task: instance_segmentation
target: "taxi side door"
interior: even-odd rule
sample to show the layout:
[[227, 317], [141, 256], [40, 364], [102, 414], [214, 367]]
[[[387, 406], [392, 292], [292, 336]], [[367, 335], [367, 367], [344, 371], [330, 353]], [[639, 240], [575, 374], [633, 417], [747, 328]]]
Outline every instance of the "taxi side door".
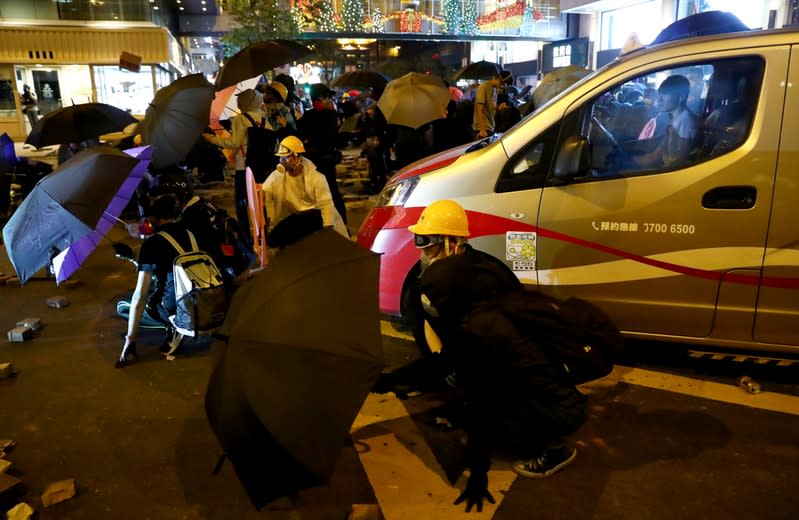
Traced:
[[[559, 151], [543, 191], [538, 218], [537, 275], [540, 290], [560, 297], [575, 296], [591, 300], [608, 312], [622, 331], [702, 338], [711, 334], [720, 282], [725, 273], [741, 269], [760, 268], [769, 219], [780, 129], [766, 122], [766, 114], [782, 114], [783, 98], [781, 90], [762, 86], [784, 83], [789, 51], [786, 45], [751, 50], [706, 52], [632, 69], [618, 76], [615, 82], [587, 93], [567, 110], [559, 140]], [[657, 135], [618, 142], [608, 111], [626, 109], [617, 102], [620, 93], [639, 84], [656, 89], [668, 76], [686, 75], [698, 70], [706, 82], [703, 114], [697, 114], [699, 138], [694, 149], [679, 162], [647, 164], [643, 158], [657, 149], [657, 144], [640, 142], [656, 139]], [[751, 78], [748, 113], [744, 117], [744, 132], [722, 145], [713, 141], [704, 125], [708, 113], [733, 102], [740, 75]], [[563, 160], [570, 148], [583, 156], [588, 169], [570, 171], [576, 160]]]

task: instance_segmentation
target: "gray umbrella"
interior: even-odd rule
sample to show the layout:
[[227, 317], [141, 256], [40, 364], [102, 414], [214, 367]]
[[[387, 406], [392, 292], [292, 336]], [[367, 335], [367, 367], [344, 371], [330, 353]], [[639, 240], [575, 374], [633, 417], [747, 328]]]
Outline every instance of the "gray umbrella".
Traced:
[[169, 85], [158, 90], [146, 111], [145, 118], [139, 125], [143, 145], [153, 145], [152, 162], [157, 169], [184, 160], [187, 155], [210, 121], [210, 110], [214, 95], [213, 86], [199, 73], [180, 78]]
[[56, 253], [67, 248], [83, 237], [94, 231], [105, 211], [139, 161], [119, 150], [104, 145], [83, 149], [61, 165], [58, 169], [41, 180], [24, 200], [3, 229], [3, 238], [9, 259], [23, 284], [48, 263]]

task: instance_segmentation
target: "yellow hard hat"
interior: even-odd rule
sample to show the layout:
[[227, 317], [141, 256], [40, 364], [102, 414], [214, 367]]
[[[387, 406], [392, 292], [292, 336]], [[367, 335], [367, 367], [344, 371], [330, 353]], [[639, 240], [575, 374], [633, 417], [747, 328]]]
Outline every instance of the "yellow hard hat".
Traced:
[[289, 135], [280, 142], [276, 156], [286, 156], [304, 153], [305, 149], [301, 140], [297, 136]]
[[273, 81], [268, 84], [268, 88], [278, 95], [280, 102], [285, 102], [288, 96], [288, 91], [286, 86], [280, 82], [276, 81]]
[[461, 237], [469, 237], [468, 220], [465, 210], [456, 202], [451, 200], [439, 200], [432, 203], [423, 210], [416, 224], [409, 226], [408, 230], [417, 235], [443, 235]]

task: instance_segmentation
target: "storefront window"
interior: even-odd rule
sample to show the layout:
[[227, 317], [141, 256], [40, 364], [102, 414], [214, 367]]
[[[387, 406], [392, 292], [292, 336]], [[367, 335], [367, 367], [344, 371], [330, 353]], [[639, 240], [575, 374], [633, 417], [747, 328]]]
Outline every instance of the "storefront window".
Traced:
[[98, 101], [112, 105], [124, 110], [129, 110], [132, 114], [143, 116], [146, 111], [148, 104], [154, 97], [152, 70], [150, 66], [142, 66], [139, 73], [121, 69], [117, 66], [95, 66], [94, 70]]
[[0, 118], [16, 117], [16, 110], [13, 89], [12, 67], [9, 65], [0, 65]]
[[744, 24], [753, 29], [762, 28], [764, 25], [764, 18], [766, 11], [764, 0], [680, 0], [678, 8], [677, 18], [680, 19], [693, 14], [717, 10], [730, 12], [739, 18]]
[[621, 48], [632, 33], [636, 33], [643, 44], [647, 44], [653, 40], [661, 30], [663, 26], [661, 19], [661, 0], [654, 0], [610, 11], [606, 11], [601, 14], [601, 41], [600, 50]]

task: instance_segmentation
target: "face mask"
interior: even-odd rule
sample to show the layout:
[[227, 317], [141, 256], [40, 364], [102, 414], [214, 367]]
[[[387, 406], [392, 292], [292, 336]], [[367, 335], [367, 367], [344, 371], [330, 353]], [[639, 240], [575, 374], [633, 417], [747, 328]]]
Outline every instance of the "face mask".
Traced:
[[439, 259], [442, 250], [440, 245], [432, 245], [428, 247], [421, 250], [420, 260], [422, 272], [423, 272], [434, 262]]

